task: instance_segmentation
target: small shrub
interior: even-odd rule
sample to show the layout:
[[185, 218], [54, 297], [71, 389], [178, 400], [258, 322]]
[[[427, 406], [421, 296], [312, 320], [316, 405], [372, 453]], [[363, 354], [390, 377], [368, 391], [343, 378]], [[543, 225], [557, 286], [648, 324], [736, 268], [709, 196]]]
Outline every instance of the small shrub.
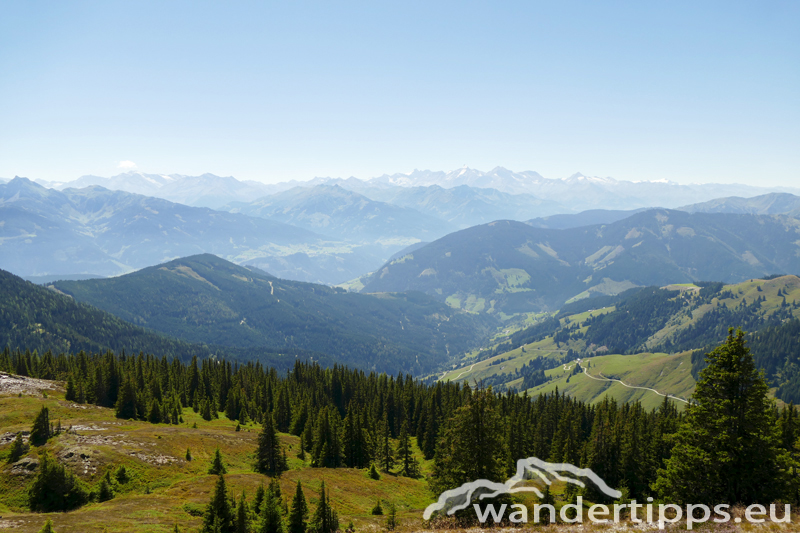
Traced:
[[380, 479], [380, 475], [374, 465], [372, 463], [367, 473], [368, 477], [374, 480], [378, 480]]
[[378, 500], [375, 506], [372, 508], [371, 513], [373, 515], [379, 515], [377, 516], [383, 515], [383, 510], [381, 506], [380, 500]]
[[191, 516], [196, 517], [202, 517], [205, 511], [204, 507], [196, 504], [191, 503], [187, 503], [182, 506], [184, 511]]

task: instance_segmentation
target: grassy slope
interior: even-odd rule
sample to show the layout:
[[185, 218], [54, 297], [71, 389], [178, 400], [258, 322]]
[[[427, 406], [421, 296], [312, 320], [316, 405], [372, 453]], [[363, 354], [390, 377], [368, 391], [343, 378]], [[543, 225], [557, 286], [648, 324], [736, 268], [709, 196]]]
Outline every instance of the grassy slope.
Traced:
[[[610, 354], [589, 358], [589, 373], [594, 376], [614, 377], [629, 385], [653, 388], [662, 393], [688, 398], [694, 389], [695, 382], [691, 375], [691, 362], [689, 352], [670, 354], [649, 352], [630, 355]], [[725, 305], [733, 309], [745, 298], [749, 304], [759, 297], [767, 298], [761, 305], [761, 313], [768, 316], [780, 308], [783, 298], [778, 296], [779, 289], [786, 294], [786, 301], [791, 304], [795, 300], [800, 301], [800, 277], [784, 276], [771, 280], [752, 279], [738, 284], [726, 285], [722, 291], [730, 291], [731, 296], [723, 299], [716, 298], [689, 313], [687, 306], [673, 316], [665, 326], [648, 340], [648, 346], [655, 347], [677, 332], [692, 326], [705, 314], [717, 306]], [[496, 375], [509, 374], [508, 387], [520, 387], [522, 379], [511, 379], [511, 374], [534, 358], [543, 357], [562, 358], [570, 348], [581, 354], [586, 348], [584, 340], [572, 340], [559, 346], [549, 337], [535, 343], [475, 363], [475, 352], [468, 354], [463, 360], [462, 365], [444, 374], [440, 379], [477, 381]], [[620, 384], [593, 380], [582, 375], [569, 376], [570, 372], [560, 366], [545, 373], [554, 380], [529, 390], [528, 394], [552, 393], [557, 386], [559, 391], [584, 401], [595, 402], [608, 395], [620, 401], [642, 401], [646, 407], [656, 407], [664, 398], [648, 391], [628, 388]], [[590, 315], [612, 312], [614, 307], [572, 315], [561, 319], [561, 324], [582, 322]], [[690, 284], [669, 286], [673, 290], [694, 290], [698, 288]], [[494, 338], [497, 344], [505, 340], [504, 336]], [[490, 364], [504, 359], [508, 359], [497, 365]], [[794, 310], [794, 315], [800, 317], [800, 310]]]
[[[177, 522], [181, 531], [196, 531], [203, 520], [186, 512], [205, 509], [216, 480], [207, 470], [216, 447], [220, 446], [228, 471], [226, 478], [229, 489], [238, 497], [244, 489], [251, 503], [258, 485], [269, 483], [269, 477], [253, 472], [251, 467], [259, 426], [250, 423], [237, 433], [222, 413], [219, 420], [206, 422], [190, 409], [183, 410], [184, 423], [179, 426], [122, 421], [115, 418], [112, 410], [93, 406], [79, 406], [63, 400], [63, 391], [49, 391], [49, 396], [0, 396], [0, 434], [28, 429], [42, 405], [49, 406], [52, 421], [60, 419], [63, 426], [78, 428], [77, 435], [63, 434], [49, 442], [44, 448], [56, 454], [71, 450], [77, 463], [67, 459], [66, 464], [93, 487], [109, 468], [124, 464], [134, 479], [121, 487], [114, 500], [92, 504], [68, 513], [37, 514], [24, 512], [26, 492], [34, 478], [12, 475], [4, 460], [10, 444], [0, 445], [0, 526], [12, 520], [20, 533], [37, 533], [47, 518], [51, 518], [58, 533], [113, 532], [169, 532]], [[396, 504], [401, 522], [409, 526], [420, 523], [422, 511], [432, 500], [425, 480], [382, 474], [382, 480], [370, 480], [361, 469], [315, 469], [295, 457], [300, 438], [280, 434], [289, 458], [290, 468], [280, 479], [284, 499], [291, 500], [297, 480], [301, 480], [311, 510], [316, 506], [320, 484], [324, 480], [343, 527], [352, 518], [359, 530], [371, 524], [382, 526], [385, 517], [374, 517], [369, 514], [377, 499]], [[168, 458], [173, 462], [163, 465], [150, 464], [159, 456]], [[194, 459], [188, 463], [184, 458], [188, 446]], [[431, 465], [423, 460], [417, 449], [425, 474]], [[32, 448], [28, 456], [37, 456], [40, 449]], [[85, 462], [79, 458], [81, 452], [90, 458]]]

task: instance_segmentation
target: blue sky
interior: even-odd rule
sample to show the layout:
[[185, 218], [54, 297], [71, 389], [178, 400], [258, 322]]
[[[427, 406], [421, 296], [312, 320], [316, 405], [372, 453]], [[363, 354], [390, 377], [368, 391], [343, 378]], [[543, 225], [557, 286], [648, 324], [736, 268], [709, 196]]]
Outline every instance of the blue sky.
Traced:
[[196, 174], [206, 172], [271, 182], [320, 176], [366, 177], [421, 168], [449, 170], [465, 165], [485, 171], [499, 165], [515, 170], [535, 170], [552, 179], [579, 172], [628, 180], [800, 185], [800, 2], [319, 2], [50, 2], [0, 3], [0, 176], [66, 180], [85, 174], [112, 175], [120, 172], [119, 161], [131, 161], [144, 172]]

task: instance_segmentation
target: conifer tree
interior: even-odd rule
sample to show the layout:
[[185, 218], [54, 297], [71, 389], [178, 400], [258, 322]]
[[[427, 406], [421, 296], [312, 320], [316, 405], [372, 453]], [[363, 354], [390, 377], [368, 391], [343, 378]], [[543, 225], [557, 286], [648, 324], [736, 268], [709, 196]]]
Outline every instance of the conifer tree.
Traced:
[[126, 379], [120, 391], [115, 407], [115, 414], [117, 418], [128, 419], [135, 419], [137, 416], [136, 395], [134, 386], [130, 379]]
[[400, 466], [400, 474], [407, 477], [418, 477], [419, 473], [419, 464], [415, 457], [414, 457], [408, 430], [408, 421], [403, 421], [398, 441], [396, 456]]
[[211, 465], [208, 471], [209, 474], [221, 475], [227, 473], [226, 467], [224, 465], [221, 453], [218, 447], [215, 451], [215, 455]]
[[258, 439], [258, 447], [256, 453], [256, 471], [264, 473], [273, 473], [278, 474], [284, 470], [279, 438], [271, 417], [269, 414], [265, 414], [264, 419], [263, 427]]
[[11, 446], [9, 451], [9, 455], [7, 461], [9, 463], [13, 463], [17, 461], [25, 454], [27, 450], [22, 438], [22, 433], [18, 432]]
[[250, 533], [250, 519], [244, 492], [243, 492], [236, 507], [234, 529], [235, 533]]
[[779, 435], [772, 403], [767, 396], [769, 388], [762, 375], [756, 368], [742, 331], [734, 332], [731, 327], [726, 342], [705, 356], [708, 365], [701, 373], [693, 397], [696, 402], [688, 407], [684, 423], [680, 427], [672, 454], [659, 474], [654, 487], [662, 497], [680, 504], [691, 502], [697, 504], [741, 503], [747, 505], [757, 502], [768, 503], [780, 497], [785, 490], [788, 461], [779, 448]]
[[504, 424], [496, 399], [490, 388], [478, 390], [471, 394], [465, 406], [459, 407], [445, 424], [439, 446], [436, 452], [434, 466], [433, 491], [439, 493], [457, 487], [465, 483], [480, 479], [501, 482], [505, 480], [508, 468], [507, 462], [508, 456], [504, 434]]
[[338, 530], [339, 526], [338, 517], [336, 511], [331, 508], [328, 495], [326, 494], [324, 480], [321, 486], [319, 502], [312, 519], [310, 529], [316, 533], [332, 533]]
[[53, 528], [52, 523], [50, 519], [47, 519], [47, 520], [44, 525], [40, 530], [39, 533], [55, 533], [55, 531]]
[[381, 468], [385, 472], [390, 472], [395, 463], [393, 447], [390, 439], [391, 435], [390, 428], [385, 414], [384, 417], [379, 427], [377, 457], [377, 461]]
[[90, 494], [79, 479], [60, 464], [46, 452], [40, 455], [39, 471], [28, 493], [28, 499], [30, 510], [38, 512], [50, 512], [71, 510], [88, 502]]
[[29, 442], [33, 445], [40, 446], [46, 443], [51, 436], [51, 429], [49, 417], [49, 409], [43, 406], [37, 415], [32, 426], [29, 437]]
[[278, 501], [279, 497], [272, 492], [268, 490], [265, 495], [261, 517], [261, 525], [259, 529], [259, 533], [283, 533], [284, 529], [280, 506]]
[[391, 503], [389, 507], [389, 511], [388, 511], [386, 524], [387, 530], [392, 531], [396, 529], [397, 525], [396, 511], [396, 507], [394, 503]]
[[308, 516], [308, 507], [302, 489], [301, 482], [298, 480], [295, 493], [288, 518], [288, 533], [306, 533]]
[[224, 533], [228, 533], [233, 530], [234, 518], [231, 508], [224, 476], [220, 474], [217, 481], [211, 500], [208, 505], [204, 514], [203, 522], [202, 533], [216, 533], [220, 531]]
[[76, 401], [76, 393], [75, 382], [71, 373], [68, 377], [66, 386], [65, 395], [65, 400], [70, 401]]
[[261, 513], [263, 503], [265, 498], [266, 493], [263, 483], [257, 489], [254, 498], [253, 506], [253, 510], [256, 515], [260, 515]]

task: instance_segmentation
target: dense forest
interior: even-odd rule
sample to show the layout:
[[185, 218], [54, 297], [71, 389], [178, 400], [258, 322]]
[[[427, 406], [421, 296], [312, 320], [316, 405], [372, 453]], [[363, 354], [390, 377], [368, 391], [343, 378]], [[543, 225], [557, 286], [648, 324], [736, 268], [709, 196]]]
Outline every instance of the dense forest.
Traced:
[[459, 312], [421, 293], [367, 295], [351, 293], [339, 288], [280, 279], [253, 267], [242, 267], [208, 253], [175, 260], [116, 278], [57, 282], [52, 286], [80, 301], [102, 309], [124, 320], [188, 342], [250, 350], [263, 349], [268, 352], [284, 352], [288, 350], [321, 351], [340, 363], [352, 367], [391, 373], [402, 371], [417, 375], [432, 371], [447, 361], [451, 354], [463, 352], [478, 346], [495, 322], [491, 317], [478, 317]]
[[[394, 442], [407, 443], [414, 435], [424, 456], [436, 463], [430, 485], [435, 492], [452, 488], [481, 476], [503, 482], [513, 471], [517, 459], [532, 456], [591, 468], [611, 486], [624, 487], [630, 497], [641, 499], [655, 494], [652, 484], [670, 456], [683, 417], [668, 398], [657, 410], [647, 411], [639, 404], [618, 404], [609, 398], [593, 406], [556, 393], [532, 398], [512, 393], [498, 394], [487, 388], [449, 383], [424, 384], [407, 375], [390, 376], [335, 366], [327, 368], [299, 361], [284, 375], [257, 362], [243, 364], [222, 360], [194, 358], [189, 362], [142, 354], [40, 354], [6, 350], [0, 353], [0, 370], [47, 379], [66, 380], [68, 399], [114, 408], [118, 417], [143, 419], [155, 423], [179, 424], [183, 408], [192, 408], [206, 419], [225, 416], [234, 421], [256, 420], [281, 432], [301, 436], [303, 454], [310, 454], [313, 466], [334, 468], [378, 466], [381, 470], [416, 476], [417, 470]], [[793, 408], [767, 414], [780, 431], [780, 448], [793, 451], [800, 429]]]

